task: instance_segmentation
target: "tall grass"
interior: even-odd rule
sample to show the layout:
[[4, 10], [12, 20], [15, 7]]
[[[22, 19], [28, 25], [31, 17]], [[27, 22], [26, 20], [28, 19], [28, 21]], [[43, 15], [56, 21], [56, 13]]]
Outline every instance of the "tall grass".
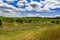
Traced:
[[[42, 18], [36, 17], [32, 18], [34, 17], [30, 18], [31, 17], [25, 18], [13, 18], [1, 17], [2, 20], [0, 20], [0, 26], [3, 24], [3, 28], [2, 29], [0, 28], [0, 40], [60, 40], [60, 19], [58, 18]], [[3, 21], [4, 23], [2, 23]], [[4, 28], [5, 28], [5, 29], [4, 30]]]

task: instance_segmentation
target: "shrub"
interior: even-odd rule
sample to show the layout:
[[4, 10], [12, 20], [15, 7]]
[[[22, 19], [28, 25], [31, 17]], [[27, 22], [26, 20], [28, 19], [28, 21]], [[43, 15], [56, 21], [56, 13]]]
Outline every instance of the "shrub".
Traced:
[[14, 18], [9, 18], [7, 21], [11, 23], [13, 23], [15, 21]]
[[20, 22], [20, 20], [18, 19], [16, 19], [16, 22]]
[[51, 23], [55, 23], [54, 19], [53, 21], [52, 19]]
[[58, 20], [57, 19], [56, 24], [59, 24], [60, 21]]
[[59, 24], [60, 22], [59, 20], [55, 20], [57, 21], [51, 21], [51, 23]]
[[32, 21], [33, 20], [28, 20], [28, 23], [31, 23]]
[[19, 20], [19, 23], [23, 23], [23, 20]]
[[28, 23], [28, 20], [24, 20], [25, 23]]
[[19, 19], [16, 19], [16, 22], [23, 23], [23, 20]]
[[2, 26], [2, 20], [0, 18], [0, 26]]
[[18, 27], [18, 24], [14, 23], [13, 24], [12, 22], [11, 27]]

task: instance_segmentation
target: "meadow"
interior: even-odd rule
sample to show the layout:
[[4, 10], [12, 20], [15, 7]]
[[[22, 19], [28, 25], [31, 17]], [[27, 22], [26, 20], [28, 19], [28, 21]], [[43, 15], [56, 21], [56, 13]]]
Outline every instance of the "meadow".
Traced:
[[60, 40], [60, 17], [51, 18], [47, 18], [43, 17], [45, 18], [39, 17], [23, 17], [19, 18], [15, 17], [0, 17], [0, 40]]

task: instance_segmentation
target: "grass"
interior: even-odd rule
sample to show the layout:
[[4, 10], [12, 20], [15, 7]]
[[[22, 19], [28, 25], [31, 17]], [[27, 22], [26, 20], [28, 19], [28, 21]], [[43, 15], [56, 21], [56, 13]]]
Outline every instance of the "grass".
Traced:
[[[2, 26], [0, 27], [0, 40], [60, 40], [60, 19], [58, 18], [58, 19], [55, 19], [55, 18], [49, 19], [49, 18], [16, 18], [16, 19], [14, 19], [13, 18], [11, 19], [11, 18], [4, 18], [4, 17], [2, 18]], [[24, 20], [22, 22], [20, 20]], [[16, 21], [18, 19], [18, 21]], [[11, 20], [13, 20], [12, 22]], [[37, 19], [35, 20], [35, 19]], [[27, 21], [27, 20], [29, 20]], [[32, 20], [30, 21], [30, 20]], [[3, 19], [4, 19], [4, 20]], [[8, 19], [8, 20], [7, 19]], [[7, 20], [7, 21], [6, 21]], [[29, 21], [29, 22], [28, 22]], [[20, 23], [21, 22], [21, 23]]]
[[[4, 30], [6, 31], [3, 30], [0, 36], [1, 39], [0, 39], [1, 40], [60, 40], [60, 27], [58, 26], [54, 26], [56, 27], [46, 27], [40, 28], [42, 27], [32, 28], [27, 29], [23, 28], [25, 29], [20, 29], [12, 31], [8, 31]], [[4, 33], [3, 34], [3, 32], [4, 32]], [[1, 38], [1, 37], [2, 37], [3, 38]]]

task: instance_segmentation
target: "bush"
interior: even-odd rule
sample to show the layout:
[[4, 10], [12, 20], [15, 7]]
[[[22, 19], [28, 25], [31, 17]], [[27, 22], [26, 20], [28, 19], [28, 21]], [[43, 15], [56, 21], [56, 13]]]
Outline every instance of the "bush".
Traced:
[[31, 23], [32, 21], [33, 20], [28, 20], [28, 23]]
[[11, 18], [7, 19], [8, 22], [13, 23], [15, 21], [14, 18]]
[[20, 20], [19, 23], [23, 23], [23, 20]]
[[14, 23], [13, 24], [12, 22], [11, 27], [18, 27], [18, 24]]
[[23, 23], [23, 20], [17, 19], [16, 22]]
[[57, 21], [51, 21], [51, 23], [59, 24], [60, 22], [59, 20], [55, 20]]
[[16, 22], [20, 22], [20, 20], [18, 19], [16, 19]]
[[25, 23], [28, 23], [28, 20], [24, 20]]
[[52, 20], [51, 23], [56, 23], [56, 22]]
[[57, 19], [56, 24], [59, 24], [60, 21], [58, 20]]
[[2, 20], [0, 18], [0, 26], [2, 26]]

